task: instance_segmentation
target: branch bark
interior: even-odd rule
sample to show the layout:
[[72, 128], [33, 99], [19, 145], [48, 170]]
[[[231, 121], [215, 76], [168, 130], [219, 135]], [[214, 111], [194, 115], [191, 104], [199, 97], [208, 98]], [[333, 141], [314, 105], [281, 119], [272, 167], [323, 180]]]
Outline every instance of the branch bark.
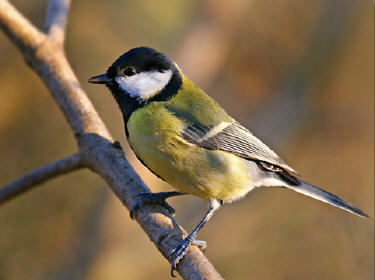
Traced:
[[[150, 190], [135, 172], [127, 160], [123, 151], [113, 144], [113, 139], [85, 93], [81, 87], [66, 58], [63, 48], [66, 20], [68, 13], [70, 1], [66, 0], [57, 1], [51, 0], [49, 7], [46, 28], [47, 35], [36, 28], [6, 0], [0, 0], [0, 27], [13, 43], [19, 48], [27, 63], [43, 80], [64, 115], [72, 130], [78, 143], [80, 158], [80, 166], [88, 167], [105, 179], [113, 191], [128, 209], [135, 203], [135, 199], [138, 193]], [[158, 249], [171, 262], [169, 252], [180, 242], [186, 233], [168, 213], [162, 206], [153, 205], [145, 207], [135, 214], [135, 218]], [[177, 270], [184, 279], [223, 279], [197, 247], [192, 246], [188, 253], [178, 265]]]
[[67, 18], [71, 2], [71, 0], [51, 0], [48, 7], [45, 28], [45, 32], [58, 43], [63, 46], [66, 32]]
[[81, 164], [80, 156], [78, 153], [73, 155], [52, 163], [33, 171], [28, 174], [5, 186], [0, 190], [0, 205], [5, 202], [41, 184], [48, 180], [75, 170], [77, 170], [83, 167]]
[[4, 32], [15, 44], [21, 51], [25, 51], [29, 49], [34, 49], [43, 42], [46, 38], [46, 36], [36, 28], [21, 14], [7, 1], [3, 0], [0, 3], [0, 27]]

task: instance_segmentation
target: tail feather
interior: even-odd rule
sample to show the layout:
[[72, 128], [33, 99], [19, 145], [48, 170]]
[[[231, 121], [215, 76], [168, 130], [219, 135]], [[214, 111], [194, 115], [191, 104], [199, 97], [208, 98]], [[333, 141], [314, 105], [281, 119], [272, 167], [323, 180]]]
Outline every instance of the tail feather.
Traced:
[[259, 168], [259, 165], [255, 162], [250, 160], [246, 162], [248, 167], [248, 171], [252, 176], [253, 180], [252, 183], [252, 187], [285, 187], [308, 196], [327, 203], [362, 217], [366, 218], [370, 218], [369, 216], [359, 209], [350, 204], [346, 202], [340, 198], [330, 193], [308, 183], [286, 172], [275, 172], [271, 169], [267, 169], [268, 166], [262, 165], [262, 168]]
[[337, 196], [334, 195], [317, 187], [310, 184], [302, 180], [298, 179], [300, 181], [301, 185], [296, 186], [292, 185], [287, 185], [286, 187], [295, 191], [316, 199], [330, 204], [337, 207], [345, 210], [352, 213], [364, 218], [371, 218], [361, 210], [346, 202]]

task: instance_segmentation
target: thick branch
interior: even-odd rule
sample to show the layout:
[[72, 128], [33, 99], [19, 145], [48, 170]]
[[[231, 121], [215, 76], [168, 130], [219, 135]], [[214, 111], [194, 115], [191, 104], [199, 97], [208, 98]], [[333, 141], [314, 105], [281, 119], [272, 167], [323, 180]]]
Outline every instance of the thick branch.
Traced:
[[[122, 150], [112, 144], [113, 140], [107, 129], [80, 85], [66, 58], [61, 45], [38, 31], [18, 12], [5, 0], [0, 0], [0, 27], [19, 48], [30, 66], [44, 81], [72, 129], [77, 140], [83, 165], [89, 167], [105, 179], [118, 197], [128, 209], [135, 203], [135, 198], [139, 192], [150, 191], [133, 169], [127, 160]], [[136, 213], [135, 218], [162, 254], [170, 261], [169, 253], [182, 239], [182, 230], [174, 219], [170, 217], [164, 208], [160, 206], [149, 206]], [[200, 251], [193, 245], [188, 253], [179, 264], [177, 269], [184, 279], [221, 279], [219, 274]], [[28, 29], [31, 33], [21, 32]], [[13, 16], [8, 15], [9, 10]], [[44, 37], [44, 41], [39, 39]]]
[[46, 20], [45, 30], [49, 37], [56, 41], [58, 44], [63, 45], [65, 37], [67, 21], [67, 18], [71, 2], [71, 0], [50, 0]]
[[33, 171], [30, 173], [3, 187], [0, 191], [0, 205], [5, 202], [31, 189], [36, 186], [41, 184], [51, 179], [60, 175], [65, 174], [83, 167], [81, 164], [80, 156], [78, 153], [73, 155], [52, 163]]

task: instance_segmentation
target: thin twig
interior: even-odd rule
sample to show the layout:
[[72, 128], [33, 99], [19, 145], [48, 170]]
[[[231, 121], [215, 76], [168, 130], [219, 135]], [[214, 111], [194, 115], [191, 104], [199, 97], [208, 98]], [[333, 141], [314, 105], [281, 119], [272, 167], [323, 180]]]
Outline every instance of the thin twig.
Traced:
[[45, 166], [35, 170], [27, 174], [13, 182], [7, 185], [0, 189], [0, 205], [5, 202], [31, 189], [36, 186], [41, 184], [51, 179], [60, 175], [65, 174], [83, 167], [81, 164], [80, 156], [78, 153], [62, 159], [49, 164]]
[[48, 7], [47, 14], [46, 18], [45, 31], [49, 37], [56, 41], [58, 44], [63, 45], [65, 37], [66, 31], [67, 19], [71, 2], [71, 0], [51, 0]]

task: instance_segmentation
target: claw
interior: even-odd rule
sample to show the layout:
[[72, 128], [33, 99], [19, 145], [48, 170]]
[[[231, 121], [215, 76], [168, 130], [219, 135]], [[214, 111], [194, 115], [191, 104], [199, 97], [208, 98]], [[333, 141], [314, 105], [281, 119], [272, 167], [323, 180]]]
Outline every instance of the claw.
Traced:
[[166, 198], [165, 193], [154, 193], [144, 192], [137, 194], [137, 198], [138, 196], [139, 198], [135, 204], [134, 204], [130, 210], [130, 215], [131, 219], [134, 219], [134, 215], [136, 211], [142, 208], [142, 206], [149, 204], [158, 204], [162, 206], [167, 209], [167, 211], [172, 215], [176, 214], [175, 213], [175, 209], [170, 205], [166, 202]]
[[170, 253], [171, 256], [174, 256], [171, 263], [171, 276], [175, 278], [174, 271], [177, 270], [177, 266], [180, 261], [186, 254], [191, 245], [195, 245], [198, 246], [203, 252], [206, 248], [206, 242], [202, 240], [195, 240], [195, 237], [188, 235], [185, 239], [176, 246]]
[[186, 254], [189, 248], [192, 244], [197, 245], [202, 251], [206, 249], [206, 244], [204, 241], [194, 240], [198, 232], [211, 217], [217, 209], [219, 209], [222, 203], [221, 201], [217, 200], [210, 200], [210, 207], [208, 211], [204, 217], [194, 230], [181, 242], [170, 252], [170, 256], [172, 256], [171, 267], [171, 276], [174, 277], [174, 270], [176, 270], [176, 267], [179, 262]]

